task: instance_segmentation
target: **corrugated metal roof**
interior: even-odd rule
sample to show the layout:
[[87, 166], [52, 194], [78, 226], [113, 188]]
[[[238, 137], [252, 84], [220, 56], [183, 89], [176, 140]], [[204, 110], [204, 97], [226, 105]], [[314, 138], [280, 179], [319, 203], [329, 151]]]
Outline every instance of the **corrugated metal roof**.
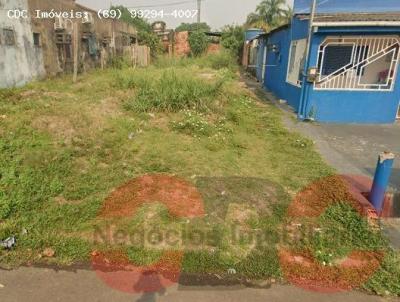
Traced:
[[[400, 22], [400, 13], [336, 13], [334, 14], [317, 14], [315, 17], [314, 22], [373, 22]], [[309, 14], [305, 14], [301, 15], [297, 15], [298, 18], [303, 19], [309, 19]]]

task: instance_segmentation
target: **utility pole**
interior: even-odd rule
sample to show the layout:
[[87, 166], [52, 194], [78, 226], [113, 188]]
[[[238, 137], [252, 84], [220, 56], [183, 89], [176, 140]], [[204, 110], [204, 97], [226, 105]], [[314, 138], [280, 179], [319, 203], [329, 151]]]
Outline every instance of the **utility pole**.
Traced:
[[197, 0], [197, 9], [198, 7], [197, 21], [198, 25], [201, 21], [201, 1], [203, 0]]
[[317, 0], [313, 0], [311, 6], [310, 12], [309, 29], [307, 42], [306, 55], [307, 61], [309, 56], [311, 46], [311, 42], [313, 34], [314, 22], [315, 14], [316, 12]]
[[306, 90], [308, 89], [307, 84], [308, 71], [310, 66], [310, 53], [313, 34], [314, 26], [314, 20], [317, 8], [317, 1], [319, 0], [312, 0], [310, 10], [310, 16], [308, 34], [306, 49], [305, 54], [305, 62], [303, 74], [303, 83], [301, 91], [301, 95], [298, 115], [300, 119], [304, 119], [306, 115], [305, 111], [306, 109]]

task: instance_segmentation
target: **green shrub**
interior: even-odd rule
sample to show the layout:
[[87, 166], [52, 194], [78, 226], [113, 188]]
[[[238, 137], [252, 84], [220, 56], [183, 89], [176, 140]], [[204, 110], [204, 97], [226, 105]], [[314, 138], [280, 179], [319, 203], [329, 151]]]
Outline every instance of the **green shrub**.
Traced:
[[244, 41], [244, 31], [243, 27], [239, 26], [226, 26], [223, 30], [222, 38], [221, 42], [223, 47], [226, 49], [238, 60], [241, 58], [242, 54], [243, 47]]
[[209, 41], [207, 36], [204, 32], [200, 31], [195, 31], [190, 34], [189, 38], [189, 42], [191, 49], [192, 55], [196, 57], [197, 57], [205, 53], [207, 49]]
[[151, 52], [151, 56], [154, 58], [158, 56], [157, 55], [161, 53], [163, 48], [162, 46], [159, 38], [155, 33], [151, 32], [139, 31], [138, 35], [139, 43], [142, 45], [146, 45], [150, 48]]

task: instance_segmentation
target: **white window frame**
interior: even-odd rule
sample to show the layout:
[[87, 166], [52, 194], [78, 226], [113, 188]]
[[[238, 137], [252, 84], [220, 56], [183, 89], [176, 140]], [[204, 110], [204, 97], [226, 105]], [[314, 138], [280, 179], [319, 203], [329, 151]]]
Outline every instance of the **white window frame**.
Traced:
[[[400, 56], [400, 36], [383, 36], [352, 36], [340, 37], [336, 36], [328, 37], [321, 43], [318, 53], [318, 61], [320, 61], [319, 71], [319, 75], [314, 85], [315, 90], [359, 91], [388, 92], [393, 92], [395, 87], [398, 72]], [[325, 57], [324, 57], [326, 48], [333, 45], [343, 46], [346, 45], [353, 45], [353, 50], [350, 63], [346, 65], [329, 75], [322, 75]], [[371, 64], [384, 57], [392, 54], [390, 63], [389, 74], [386, 83], [362, 83], [362, 76], [356, 73], [363, 74], [364, 70]], [[357, 54], [357, 47], [367, 46], [362, 51]], [[360, 65], [362, 69], [357, 69]]]
[[[296, 80], [296, 82], [291, 81], [290, 76], [291, 75], [290, 68], [292, 64], [292, 56], [293, 46], [296, 45], [296, 53], [294, 57], [294, 63], [293, 61], [294, 67], [294, 69], [298, 71], [296, 73], [298, 76], [303, 67], [304, 66], [300, 66], [300, 65], [304, 58], [305, 54], [305, 49], [307, 41], [307, 39], [300, 39], [298, 40], [292, 40], [291, 44], [290, 45], [287, 70], [286, 78], [286, 82], [297, 87], [301, 88], [302, 84], [302, 80]], [[304, 49], [298, 46], [302, 43], [304, 43]], [[303, 49], [303, 55], [301, 58], [301, 54], [302, 50]]]

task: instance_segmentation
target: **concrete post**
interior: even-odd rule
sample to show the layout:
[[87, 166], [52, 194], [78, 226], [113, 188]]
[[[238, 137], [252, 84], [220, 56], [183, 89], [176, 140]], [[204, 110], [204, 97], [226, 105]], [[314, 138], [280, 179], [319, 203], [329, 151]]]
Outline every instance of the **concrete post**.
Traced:
[[385, 197], [385, 195], [389, 182], [395, 157], [393, 153], [385, 152], [380, 154], [371, 191], [369, 195], [369, 200], [372, 204], [378, 213], [381, 214]]

